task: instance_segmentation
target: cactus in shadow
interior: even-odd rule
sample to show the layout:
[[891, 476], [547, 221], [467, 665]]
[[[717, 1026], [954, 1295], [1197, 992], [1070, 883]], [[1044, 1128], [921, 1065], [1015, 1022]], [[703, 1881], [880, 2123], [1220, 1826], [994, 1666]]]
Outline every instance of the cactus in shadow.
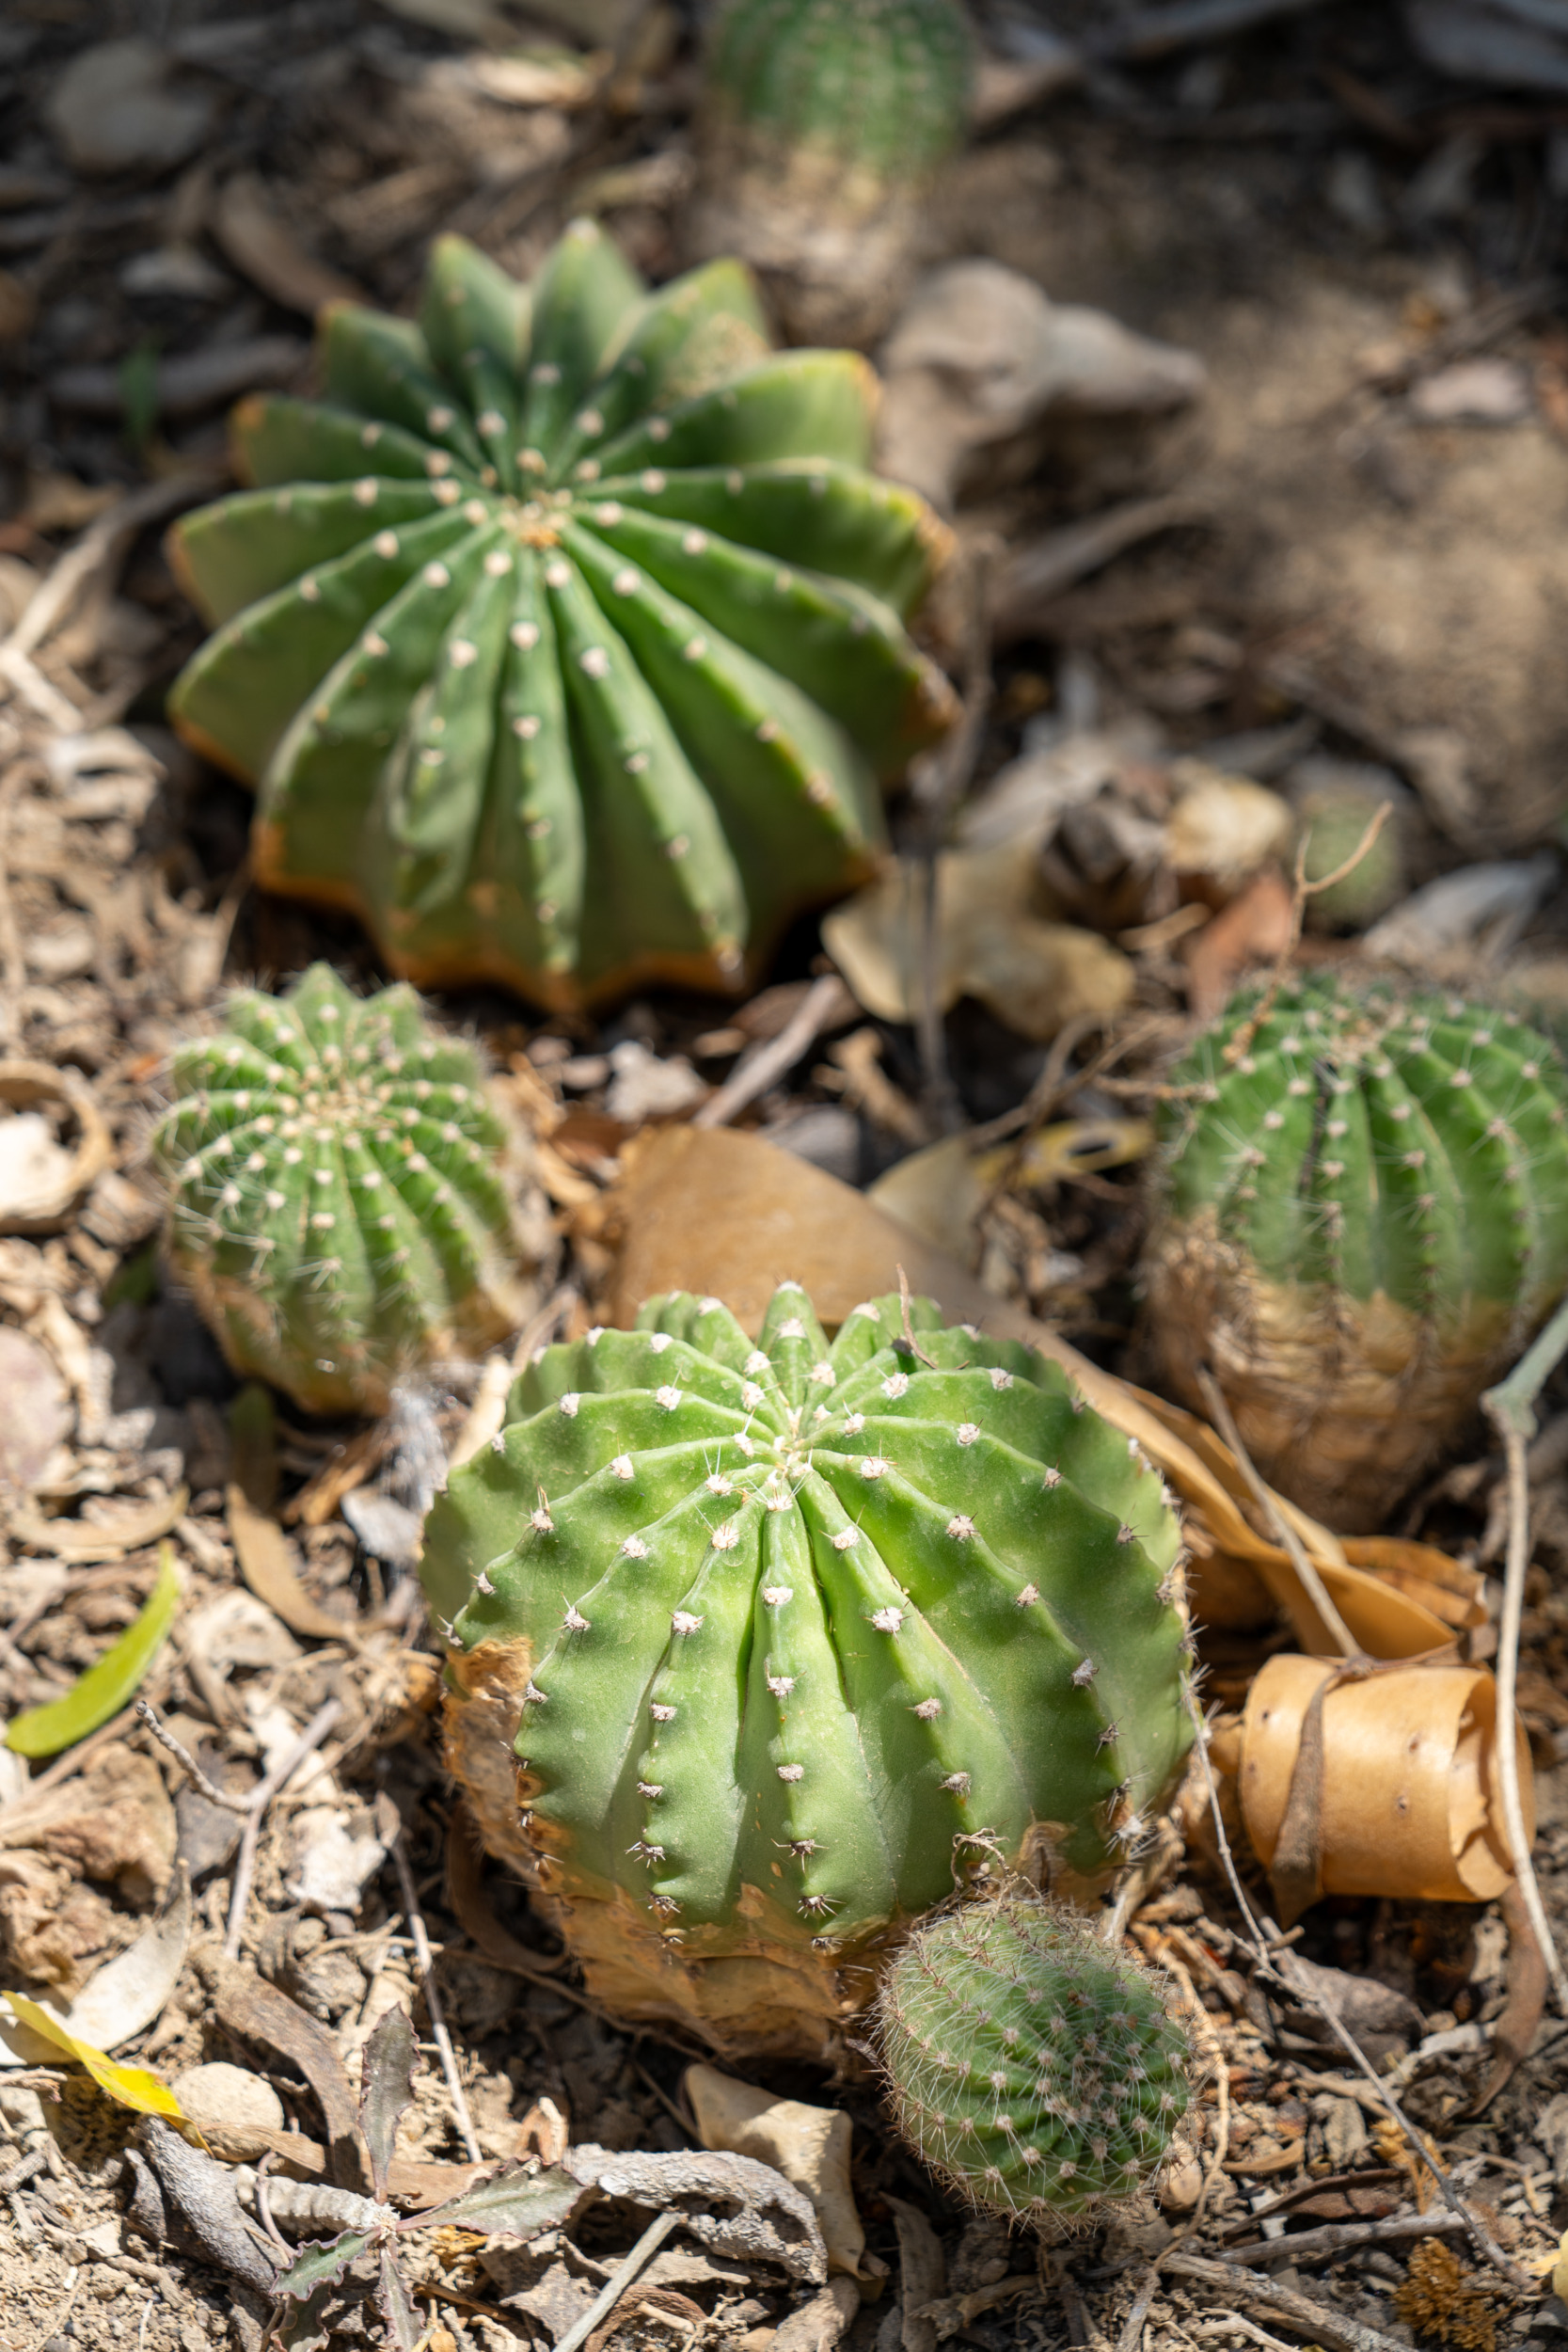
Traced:
[[1449, 995], [1307, 974], [1274, 991], [1247, 990], [1168, 1075], [1155, 1216], [1143, 1267], [1152, 1340], [1169, 1387], [1202, 1410], [1194, 1367], [1210, 1364], [1262, 1474], [1299, 1503], [1350, 1532], [1377, 1526], [1429, 1465], [1568, 1287], [1568, 1073], [1555, 1046], [1515, 1015]]
[[327, 310], [320, 335], [324, 405], [271, 396], [244, 403], [233, 420], [237, 471], [256, 485], [182, 520], [170, 535], [171, 561], [215, 632], [180, 676], [169, 707], [185, 739], [259, 788], [253, 855], [264, 886], [357, 913], [393, 970], [422, 984], [493, 979], [563, 1009], [652, 979], [736, 989], [795, 913], [866, 878], [884, 841], [878, 776], [895, 774], [952, 716], [952, 690], [904, 632], [946, 540], [920, 497], [867, 473], [875, 377], [852, 353], [770, 353], [747, 271], [722, 260], [648, 294], [594, 225], [578, 223], [524, 288], [456, 236], [436, 242], [418, 325], [351, 305]]
[[172, 1072], [175, 1101], [151, 1137], [154, 1158], [169, 1187], [166, 1252], [237, 1372], [275, 1383], [313, 1412], [385, 1411], [394, 1383], [423, 1362], [474, 1354], [513, 1329], [527, 1309], [503, 1162], [508, 1137], [473, 1049], [432, 1029], [412, 989], [399, 985], [361, 1001], [324, 964], [313, 965], [282, 1000], [246, 990], [230, 997], [220, 1031], [176, 1049]]
[[[1077, 1395], [1058, 1367], [1018, 1345], [943, 1325], [935, 1306], [883, 1298], [857, 1308], [830, 1345], [801, 1288], [781, 1288], [754, 1342], [719, 1302], [678, 1294], [645, 1307], [634, 1331], [606, 1330], [544, 1352], [518, 1382], [493, 1449], [455, 1473], [428, 1520], [423, 1581], [449, 1645], [449, 1752], [484, 1836], [552, 1899], [597, 1995], [626, 2016], [687, 2016], [721, 2048], [819, 2050], [871, 1990], [870, 1956], [895, 1924], [924, 1913], [988, 1856], [1050, 1867], [1062, 1883], [1094, 1883], [1138, 1842], [1188, 1748], [1176, 1518], [1157, 1475]], [[502, 1770], [500, 1735], [520, 1759], [516, 1779]]]
[[790, 334], [803, 340], [841, 337], [865, 345], [888, 324], [910, 278], [923, 199], [939, 167], [962, 143], [967, 119], [974, 50], [965, 11], [956, 0], [726, 0], [708, 41], [700, 124], [702, 176], [691, 232], [699, 251], [738, 250], [760, 270]]
[[1127, 1954], [1101, 1942], [1087, 1920], [1030, 1892], [963, 1904], [917, 1928], [888, 1963], [877, 1999], [876, 2042], [888, 2096], [899, 2130], [921, 2159], [951, 2186], [982, 2205], [1027, 2218], [1074, 2217], [1106, 2200], [1126, 2200], [1153, 2179], [1189, 2102], [1187, 2033], [1165, 2013], [1159, 1979]]

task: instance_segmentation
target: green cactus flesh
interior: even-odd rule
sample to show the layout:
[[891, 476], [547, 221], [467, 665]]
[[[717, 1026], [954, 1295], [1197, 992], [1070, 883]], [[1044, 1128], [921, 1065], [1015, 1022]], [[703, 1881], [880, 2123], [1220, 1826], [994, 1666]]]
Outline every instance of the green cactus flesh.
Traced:
[[966, 17], [956, 0], [730, 0], [716, 26], [705, 67], [708, 106], [788, 173], [826, 169], [859, 182], [867, 197], [917, 182], [959, 144], [966, 121], [972, 51]]
[[1025, 2217], [1071, 2217], [1102, 2201], [1132, 2196], [1155, 2174], [1188, 2103], [1187, 2036], [1165, 2013], [1157, 1979], [1123, 1952], [1106, 1947], [1086, 1921], [1057, 1905], [1011, 1895], [949, 1911], [914, 1931], [887, 1966], [878, 2001], [877, 2040], [890, 2102], [903, 2136], [933, 2171], [980, 2204]]
[[1162, 1197], [1145, 1266], [1153, 1338], [1172, 1386], [1201, 1406], [1194, 1366], [1210, 1362], [1259, 1466], [1285, 1493], [1348, 1529], [1378, 1524], [1568, 1287], [1568, 1074], [1554, 1045], [1514, 1015], [1453, 997], [1385, 986], [1353, 987], [1313, 974], [1268, 993], [1245, 992], [1174, 1072], [1164, 1113]]
[[177, 1049], [173, 1061], [174, 1103], [152, 1136], [153, 1155], [170, 1189], [167, 1253], [237, 1370], [282, 1387], [309, 1411], [384, 1410], [393, 1383], [424, 1361], [470, 1355], [514, 1328], [523, 1310], [501, 1157], [505, 1137], [473, 1051], [431, 1030], [413, 990], [400, 984], [362, 1001], [319, 963], [281, 1000], [248, 991], [230, 997], [220, 1031]]
[[588, 222], [570, 230], [526, 289], [455, 236], [437, 242], [418, 326], [350, 305], [326, 313], [320, 356], [327, 405], [258, 398], [235, 413], [237, 468], [256, 485], [183, 519], [170, 536], [176, 569], [216, 631], [177, 681], [169, 707], [187, 739], [259, 787], [255, 866], [267, 887], [357, 912], [394, 971], [427, 983], [492, 978], [564, 1008], [655, 976], [733, 989], [795, 912], [864, 879], [884, 838], [877, 773], [892, 773], [948, 722], [952, 691], [903, 630], [940, 554], [942, 529], [918, 497], [867, 473], [874, 378], [852, 353], [768, 350], [748, 275], [721, 260], [646, 296], [612, 244]]
[[[939, 1310], [921, 1301], [906, 1339], [896, 1298], [857, 1308], [830, 1346], [799, 1285], [778, 1291], [755, 1343], [720, 1303], [677, 1294], [644, 1308], [634, 1331], [604, 1330], [544, 1352], [518, 1382], [493, 1450], [455, 1474], [428, 1521], [423, 1581], [451, 1646], [451, 1753], [488, 1838], [519, 1858], [517, 1788], [543, 1889], [567, 1906], [567, 1931], [591, 1961], [607, 1937], [590, 1915], [612, 1905], [619, 1961], [641, 1934], [649, 1984], [617, 1993], [622, 2009], [658, 2005], [674, 1960], [702, 1963], [733, 1954], [840, 1956], [949, 1895], [966, 1854], [1046, 1852], [1056, 1869], [1091, 1880], [1136, 1843], [1187, 1748], [1175, 1518], [1157, 1474], [1073, 1391], [1060, 1369], [1020, 1345], [942, 1326]], [[520, 1779], [503, 1791], [491, 1768], [508, 1693]], [[471, 1738], [463, 1717], [482, 1691], [503, 1704]]]

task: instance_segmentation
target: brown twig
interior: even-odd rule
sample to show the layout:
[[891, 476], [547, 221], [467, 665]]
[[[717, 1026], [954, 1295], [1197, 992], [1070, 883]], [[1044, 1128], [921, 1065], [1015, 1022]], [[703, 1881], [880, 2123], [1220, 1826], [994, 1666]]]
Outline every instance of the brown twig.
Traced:
[[829, 1028], [853, 1019], [858, 1009], [842, 978], [834, 972], [815, 980], [784, 1028], [738, 1066], [729, 1079], [697, 1108], [690, 1124], [706, 1128], [723, 1126], [785, 1075]]
[[[1287, 2242], [1291, 2262], [1326, 2260], [1354, 2249], [1397, 2242], [1414, 2237], [1467, 2231], [1470, 2224], [1463, 2212], [1421, 2213], [1332, 2225], [1291, 2236]], [[1226, 2249], [1214, 2258], [1229, 2263], [1243, 2263], [1259, 2255], [1276, 2256], [1280, 2241], [1260, 2238]]]
[[400, 1826], [388, 1843], [397, 1872], [405, 1918], [414, 1948], [431, 2025], [432, 2038], [436, 2042], [451, 2100], [458, 2129], [469, 2160], [479, 2165], [484, 2161], [476, 2135], [435, 1978], [435, 1963]]
[[249, 1816], [254, 1794], [243, 1797], [233, 1796], [218, 1788], [198, 1763], [192, 1755], [164, 1725], [150, 1701], [139, 1698], [135, 1703], [135, 1715], [151, 1736], [180, 1766], [196, 1788], [212, 1804], [240, 1816]]
[[557, 2344], [554, 2352], [577, 2352], [611, 2311], [659, 2246], [684, 2217], [682, 2212], [667, 2210], [657, 2215], [628, 2254], [623, 2260], [590, 2308]]
[[1199, 1365], [1196, 1375], [1211, 1417], [1231, 1452], [1253, 1496], [1321, 1618], [1331, 1642], [1346, 1661], [1363, 1664], [1370, 1662], [1338, 1612], [1316, 1566], [1275, 1498], [1252, 1463], [1241, 1438], [1227, 1403], [1214, 1376], [1206, 1365]]
[[1528, 1446], [1537, 1432], [1535, 1404], [1543, 1386], [1568, 1348], [1568, 1305], [1562, 1305], [1505, 1380], [1483, 1394], [1482, 1406], [1501, 1438], [1505, 1454], [1508, 1503], [1508, 1534], [1502, 1607], [1497, 1629], [1496, 1750], [1505, 1827], [1519, 1890], [1560, 2011], [1568, 2016], [1568, 1983], [1555, 1945], [1531, 1861], [1518, 1778], [1516, 1686], [1522, 1615], [1530, 1546]]

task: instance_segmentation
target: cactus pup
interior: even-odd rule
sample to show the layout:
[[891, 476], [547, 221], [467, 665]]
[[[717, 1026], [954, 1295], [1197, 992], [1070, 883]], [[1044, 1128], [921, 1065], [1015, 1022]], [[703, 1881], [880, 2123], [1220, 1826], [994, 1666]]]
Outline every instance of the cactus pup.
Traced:
[[172, 1073], [175, 1101], [152, 1136], [152, 1154], [169, 1188], [166, 1252], [237, 1372], [278, 1385], [308, 1410], [322, 1413], [385, 1411], [393, 1383], [428, 1361], [473, 1356], [515, 1327], [531, 1301], [518, 1272], [518, 1242], [504, 1166], [509, 1137], [472, 1048], [434, 1030], [406, 985], [361, 1001], [324, 964], [313, 965], [282, 1000], [246, 990], [229, 998], [221, 1029], [175, 1051]]
[[960, 145], [966, 126], [974, 49], [960, 0], [725, 0], [708, 41], [700, 120], [701, 176], [690, 234], [699, 251], [739, 250], [758, 269], [790, 334], [800, 341], [840, 340], [867, 345], [888, 324], [908, 284], [918, 242], [921, 204], [941, 164]]
[[983, 2206], [1029, 2219], [1068, 2218], [1136, 2194], [1157, 2172], [1189, 2101], [1187, 2034], [1166, 2013], [1159, 1981], [1147, 1967], [1101, 1941], [1089, 1920], [1027, 1891], [962, 1904], [918, 1927], [889, 1962], [878, 1996], [875, 2037], [889, 2101], [900, 2132], [923, 2161], [953, 2188]]
[[547, 1007], [568, 1009], [654, 979], [733, 992], [755, 970], [790, 917], [865, 880], [884, 843], [879, 786], [949, 723], [952, 689], [904, 631], [946, 541], [920, 498], [867, 472], [876, 378], [854, 353], [769, 351], [748, 272], [723, 260], [647, 294], [610, 240], [586, 221], [569, 230], [526, 288], [455, 236], [436, 242], [417, 324], [348, 304], [324, 314], [320, 405], [274, 396], [242, 404], [233, 423], [237, 472], [255, 486], [181, 520], [169, 541], [176, 572], [215, 630], [176, 682], [169, 708], [187, 740], [258, 787], [254, 869], [268, 889], [356, 913], [392, 971], [425, 986], [498, 981]]
[[1084, 1887], [1135, 1848], [1189, 1746], [1177, 1520], [1158, 1477], [1048, 1360], [942, 1320], [930, 1302], [866, 1301], [829, 1343], [801, 1288], [783, 1286], [754, 1341], [719, 1301], [677, 1295], [652, 1302], [631, 1331], [607, 1329], [545, 1351], [518, 1381], [493, 1448], [455, 1474], [428, 1519], [422, 1578], [449, 1646], [449, 1756], [484, 1836], [548, 1898], [597, 1997], [630, 2019], [682, 2017], [729, 2055], [826, 2051], [838, 2023], [868, 1999], [880, 1944], [992, 1855]]
[[1200, 1410], [1195, 1367], [1209, 1363], [1263, 1476], [1298, 1503], [1349, 1533], [1376, 1527], [1427, 1468], [1568, 1287], [1568, 1073], [1555, 1046], [1515, 1015], [1451, 996], [1307, 975], [1274, 991], [1243, 993], [1169, 1075], [1155, 1220], [1143, 1264], [1151, 1336], [1166, 1382]]

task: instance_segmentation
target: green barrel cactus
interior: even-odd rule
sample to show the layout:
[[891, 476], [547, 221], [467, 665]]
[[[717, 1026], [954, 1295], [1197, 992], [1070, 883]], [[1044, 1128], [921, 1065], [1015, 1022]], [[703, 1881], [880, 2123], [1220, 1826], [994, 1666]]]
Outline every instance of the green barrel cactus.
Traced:
[[221, 1030], [176, 1049], [171, 1069], [175, 1101], [150, 1138], [153, 1156], [169, 1187], [166, 1253], [238, 1373], [275, 1383], [310, 1412], [385, 1411], [393, 1384], [424, 1362], [472, 1356], [515, 1328], [531, 1300], [519, 1278], [514, 1212], [503, 1166], [510, 1138], [473, 1050], [432, 1030], [411, 988], [397, 985], [363, 1001], [318, 963], [281, 1000], [248, 990], [230, 997]]
[[925, 2163], [953, 2187], [984, 2206], [1027, 2218], [1071, 2217], [1105, 2201], [1132, 2197], [1156, 2174], [1189, 2102], [1187, 2035], [1166, 2013], [1158, 1978], [1121, 1948], [1108, 1948], [1083, 1916], [1030, 1895], [1006, 1894], [946, 1912], [915, 1930], [887, 1965], [877, 2002], [876, 2041], [890, 2104], [902, 2135]]
[[256, 486], [186, 516], [170, 534], [175, 570], [216, 631], [176, 682], [169, 708], [186, 739], [259, 788], [253, 857], [267, 888], [356, 912], [393, 971], [425, 984], [496, 980], [556, 1009], [603, 998], [649, 978], [736, 989], [794, 914], [863, 880], [884, 841], [879, 785], [949, 722], [952, 690], [903, 628], [942, 552], [945, 534], [919, 498], [867, 473], [875, 378], [853, 353], [768, 351], [749, 274], [721, 261], [649, 294], [594, 224], [578, 223], [524, 288], [455, 236], [437, 241], [417, 325], [353, 305], [329, 310], [321, 331], [322, 405], [274, 396], [244, 403], [234, 418], [237, 471]]
[[1188, 1747], [1176, 1518], [1158, 1477], [1044, 1359], [942, 1322], [936, 1307], [884, 1298], [857, 1308], [830, 1345], [799, 1285], [783, 1286], [754, 1342], [720, 1302], [677, 1294], [644, 1308], [633, 1331], [605, 1329], [542, 1353], [515, 1387], [493, 1450], [456, 1473], [428, 1519], [423, 1581], [449, 1646], [449, 1754], [483, 1835], [551, 1899], [600, 1998], [628, 2017], [684, 2016], [731, 2053], [820, 2049], [871, 1991], [870, 1956], [897, 1922], [924, 1914], [986, 1856], [1048, 1867], [1059, 1884], [1094, 1883], [1138, 1843]]
[[790, 333], [804, 340], [828, 335], [867, 343], [887, 325], [909, 281], [924, 196], [937, 167], [961, 144], [967, 122], [973, 56], [968, 19], [958, 0], [726, 0], [708, 40], [700, 119], [702, 175], [691, 231], [699, 250], [738, 250], [760, 270]]
[[1419, 1476], [1568, 1287], [1568, 1073], [1555, 1046], [1513, 1014], [1449, 996], [1307, 974], [1274, 991], [1244, 991], [1169, 1075], [1156, 1211], [1144, 1267], [1151, 1339], [1170, 1388], [1202, 1410], [1194, 1368], [1209, 1363], [1262, 1474], [1299, 1503], [1347, 1532], [1375, 1528]]

